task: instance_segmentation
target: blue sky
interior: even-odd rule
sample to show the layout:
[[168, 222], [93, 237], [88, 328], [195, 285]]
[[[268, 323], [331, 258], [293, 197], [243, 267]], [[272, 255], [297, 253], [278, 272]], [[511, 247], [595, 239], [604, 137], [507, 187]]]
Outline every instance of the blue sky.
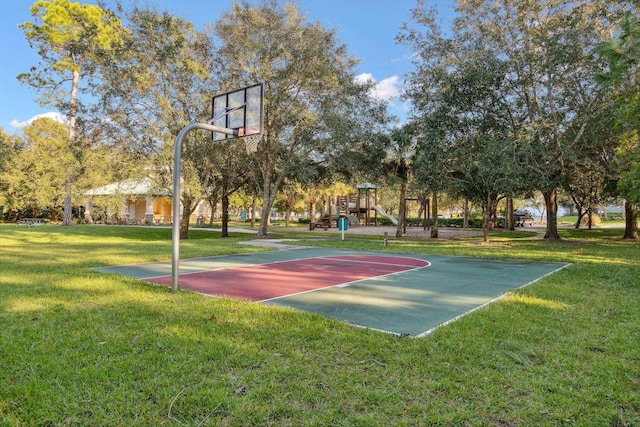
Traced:
[[[299, 10], [307, 15], [309, 21], [317, 21], [327, 28], [336, 28], [339, 39], [360, 62], [356, 72], [363, 78], [372, 78], [377, 84], [375, 95], [388, 101], [390, 112], [401, 117], [405, 116], [408, 107], [397, 98], [403, 86], [404, 75], [412, 69], [410, 52], [395, 43], [394, 39], [403, 23], [409, 20], [411, 9], [416, 6], [418, 0], [296, 0]], [[18, 84], [16, 77], [19, 73], [28, 71], [30, 67], [38, 64], [38, 53], [30, 49], [18, 25], [33, 20], [28, 9], [36, 0], [0, 0], [2, 11], [0, 15], [0, 58], [0, 127], [10, 133], [15, 133], [36, 116], [57, 114], [53, 109], [39, 106], [34, 100], [38, 95], [32, 88]], [[229, 10], [233, 0], [144, 0], [141, 4], [150, 4], [191, 21], [199, 28], [216, 21], [222, 12]], [[446, 20], [452, 18], [452, 0], [425, 0], [426, 6], [434, 5], [440, 10], [440, 17]], [[250, 0], [251, 3], [258, 4], [259, 0]], [[87, 1], [83, 3], [96, 3]]]

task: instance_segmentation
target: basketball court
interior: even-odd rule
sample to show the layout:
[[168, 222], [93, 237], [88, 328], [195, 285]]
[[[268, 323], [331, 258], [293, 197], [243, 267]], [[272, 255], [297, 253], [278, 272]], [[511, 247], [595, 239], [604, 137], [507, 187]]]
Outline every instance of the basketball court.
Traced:
[[[566, 264], [495, 260], [427, 255], [355, 252], [314, 248], [303, 248], [254, 254], [179, 260], [180, 221], [172, 221], [172, 258], [170, 262], [100, 268], [99, 271], [130, 276], [158, 285], [171, 286], [172, 290], [187, 289], [211, 296], [234, 298], [314, 312], [355, 325], [401, 335], [422, 336], [440, 326], [489, 303], [509, 291], [531, 283], [566, 266]], [[212, 142], [241, 138], [245, 143], [247, 154], [255, 153], [262, 137], [264, 121], [264, 85], [259, 83], [212, 97], [212, 118], [206, 123], [193, 123], [183, 128], [177, 136], [174, 145], [172, 218], [180, 218], [181, 153], [184, 136], [195, 129], [212, 132]]]
[[[568, 265], [559, 263], [482, 259], [478, 258], [373, 252], [360, 252], [319, 248], [298, 248], [271, 252], [181, 260], [178, 278], [181, 288], [212, 296], [233, 298], [317, 313], [354, 325], [396, 334], [418, 337], [429, 333], [439, 326], [486, 305], [512, 290], [529, 284]], [[172, 286], [172, 264], [168, 261], [146, 264], [96, 268], [102, 272], [130, 276], [153, 284]]]

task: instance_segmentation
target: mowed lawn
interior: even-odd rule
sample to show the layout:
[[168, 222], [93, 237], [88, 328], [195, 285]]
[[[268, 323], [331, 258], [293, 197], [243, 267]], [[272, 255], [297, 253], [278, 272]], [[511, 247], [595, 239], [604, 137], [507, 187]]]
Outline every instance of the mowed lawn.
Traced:
[[[149, 227], [83, 226], [26, 228], [0, 224], [0, 426], [180, 426], [315, 425], [320, 426], [507, 425], [540, 425], [623, 426], [640, 425], [640, 243], [620, 241], [622, 230], [561, 230], [563, 242], [518, 238], [524, 233], [508, 233], [492, 238], [492, 245], [473, 240], [439, 241], [390, 241], [388, 247], [370, 239], [303, 240], [304, 244], [392, 251], [569, 262], [574, 264], [418, 340], [353, 327], [313, 314], [225, 299], [207, 297], [186, 291], [171, 294], [170, 289], [119, 276], [101, 274], [91, 268], [171, 259], [171, 230]], [[198, 231], [180, 245], [183, 258], [264, 250], [237, 244], [251, 236], [239, 235], [222, 240], [216, 232]]]

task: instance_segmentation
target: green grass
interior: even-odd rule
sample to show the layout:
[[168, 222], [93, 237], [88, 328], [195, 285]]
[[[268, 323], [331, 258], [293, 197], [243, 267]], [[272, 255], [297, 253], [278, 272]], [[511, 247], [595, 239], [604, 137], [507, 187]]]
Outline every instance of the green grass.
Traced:
[[[170, 259], [170, 229], [96, 226], [22, 228], [6, 224], [0, 227], [0, 426], [98, 425], [102, 426], [325, 425], [363, 426], [414, 425], [640, 425], [640, 244], [620, 241], [621, 230], [561, 230], [563, 242], [549, 242], [501, 234], [487, 246], [478, 241], [417, 241], [392, 239], [385, 248], [379, 239], [308, 239], [303, 244], [407, 252], [562, 261], [574, 264], [420, 339], [406, 339], [352, 327], [312, 314], [224, 299], [212, 298], [185, 291], [176, 293], [129, 278], [95, 272], [92, 267]], [[192, 232], [190, 241], [181, 243], [181, 256], [190, 257], [260, 250], [235, 244], [248, 236], [220, 239], [218, 232]]]

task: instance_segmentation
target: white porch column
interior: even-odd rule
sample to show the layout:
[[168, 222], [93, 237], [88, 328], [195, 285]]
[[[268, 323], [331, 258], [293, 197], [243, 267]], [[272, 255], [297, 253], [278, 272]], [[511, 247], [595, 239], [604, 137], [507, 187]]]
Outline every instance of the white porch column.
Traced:
[[91, 215], [92, 205], [92, 198], [90, 197], [86, 197], [85, 200], [85, 207], [84, 216], [85, 222], [89, 224], [93, 224], [92, 213]]
[[156, 197], [148, 196], [147, 195], [146, 199], [145, 222], [148, 224], [153, 224], [154, 222], [154, 216], [153, 203]]
[[121, 222], [125, 223], [125, 224], [129, 222], [130, 218], [130, 210], [128, 198], [124, 197], [126, 198], [122, 198], [121, 217]]

